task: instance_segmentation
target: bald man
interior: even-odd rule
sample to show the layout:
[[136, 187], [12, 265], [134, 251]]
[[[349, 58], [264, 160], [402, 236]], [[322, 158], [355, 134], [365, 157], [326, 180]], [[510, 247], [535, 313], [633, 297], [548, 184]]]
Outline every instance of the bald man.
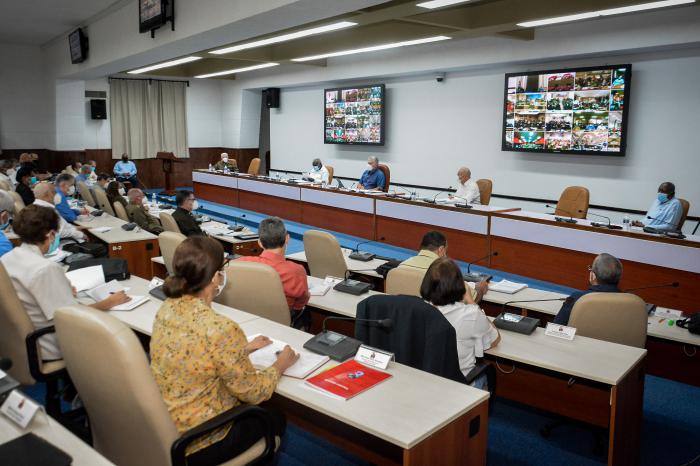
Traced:
[[471, 172], [469, 168], [465, 167], [461, 167], [457, 172], [458, 182], [459, 180], [456, 193], [448, 197], [465, 200], [468, 205], [476, 204], [480, 204], [480, 192], [477, 184], [471, 177]]
[[680, 230], [679, 225], [683, 212], [683, 208], [680, 202], [675, 196], [676, 186], [671, 182], [664, 182], [658, 188], [656, 197], [645, 217], [642, 221], [634, 221], [632, 225], [641, 227], [648, 226], [660, 231], [673, 231]]
[[367, 162], [367, 168], [363, 173], [358, 184], [358, 189], [373, 190], [381, 191], [385, 189], [386, 180], [383, 171], [379, 169], [379, 162], [377, 156], [369, 156]]
[[230, 159], [228, 154], [225, 152], [221, 154], [221, 160], [214, 165], [214, 169], [218, 171], [225, 171], [227, 170], [231, 172], [237, 172], [238, 170], [237, 163], [235, 159]]
[[143, 205], [143, 201], [145, 196], [142, 190], [135, 188], [129, 190], [127, 194], [129, 201], [126, 209], [129, 219], [143, 229], [151, 233], [158, 235], [164, 231], [159, 221], [148, 213]]
[[[35, 198], [34, 204], [56, 210], [56, 203], [60, 200], [60, 196], [56, 193], [54, 184], [46, 181], [37, 183], [34, 187], [33, 191]], [[59, 237], [62, 239], [71, 239], [79, 242], [83, 242], [87, 239], [85, 234], [78, 228], [72, 224], [68, 222], [59, 214]]]

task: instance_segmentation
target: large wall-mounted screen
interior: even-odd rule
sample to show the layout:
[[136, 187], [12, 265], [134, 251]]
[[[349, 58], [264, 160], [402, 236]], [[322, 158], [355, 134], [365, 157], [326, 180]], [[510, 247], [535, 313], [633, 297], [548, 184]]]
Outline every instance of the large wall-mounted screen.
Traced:
[[324, 144], [349, 144], [384, 145], [385, 127], [384, 121], [385, 111], [385, 84], [375, 84], [371, 85], [329, 89], [324, 89]]
[[564, 69], [522, 73], [508, 73], [505, 78], [505, 97], [502, 142], [502, 149], [510, 151], [539, 152], [621, 156], [625, 154], [627, 121], [631, 71], [631, 65], [621, 65]]

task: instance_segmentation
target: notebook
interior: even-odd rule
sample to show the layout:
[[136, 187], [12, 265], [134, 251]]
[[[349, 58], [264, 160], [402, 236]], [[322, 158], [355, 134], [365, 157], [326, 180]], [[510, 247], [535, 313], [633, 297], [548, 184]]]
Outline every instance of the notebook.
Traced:
[[[331, 359], [327, 356], [315, 354], [305, 350], [297, 351], [301, 355], [296, 363], [287, 369], [283, 375], [295, 378], [303, 379]], [[272, 343], [269, 345], [250, 353], [249, 357], [253, 366], [259, 369], [263, 369], [272, 365], [277, 359], [277, 353], [283, 350], [287, 343], [272, 338]], [[255, 339], [259, 334], [248, 337], [248, 341]]]
[[366, 391], [380, 383], [392, 377], [391, 374], [374, 369], [364, 365], [352, 359], [306, 380], [305, 384], [327, 395], [337, 399], [346, 400]]
[[505, 279], [499, 282], [490, 282], [488, 288], [491, 291], [499, 292], [509, 294], [513, 294], [528, 287], [527, 284], [518, 283], [509, 281]]
[[10, 441], [0, 445], [0, 464], [4, 465], [23, 466], [33, 466], [37, 465], [48, 466], [69, 466], [72, 462], [72, 458], [67, 454], [42, 438], [32, 433], [27, 433]]

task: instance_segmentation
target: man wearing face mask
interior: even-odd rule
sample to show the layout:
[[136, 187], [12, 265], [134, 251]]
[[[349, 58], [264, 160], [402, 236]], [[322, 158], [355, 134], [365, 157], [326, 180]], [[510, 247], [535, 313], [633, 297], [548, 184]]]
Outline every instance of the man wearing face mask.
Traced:
[[683, 208], [680, 202], [675, 196], [675, 185], [670, 182], [664, 182], [658, 187], [657, 197], [653, 202], [645, 218], [641, 221], [634, 221], [631, 225], [642, 227], [648, 226], [663, 231], [675, 231], [679, 229], [679, 223], [683, 213]]
[[14, 190], [20, 195], [25, 205], [26, 206], [32, 204], [35, 199], [32, 189], [33, 185], [37, 183], [38, 181], [32, 169], [27, 167], [22, 167], [17, 172], [17, 185]]
[[92, 184], [92, 181], [90, 180], [90, 176], [92, 173], [92, 167], [86, 164], [81, 167], [79, 175], [75, 177], [76, 192], [80, 192], [79, 183], [81, 182], [85, 183], [89, 188]]
[[117, 162], [114, 167], [114, 173], [116, 177], [117, 181], [123, 182], [127, 181], [131, 183], [132, 187], [140, 187], [137, 177], [137, 170], [136, 166], [134, 162], [130, 160], [127, 154], [122, 154], [121, 161]]
[[312, 163], [312, 169], [306, 176], [313, 181], [319, 183], [329, 183], [329, 173], [328, 169], [324, 166], [319, 158], [315, 158]]
[[[48, 208], [55, 209], [56, 203], [60, 202], [60, 198], [59, 194], [55, 192], [54, 184], [50, 182], [40, 182], [35, 185], [33, 192], [36, 198], [34, 204]], [[86, 235], [72, 224], [59, 216], [59, 235], [61, 239], [71, 239], [80, 242], [86, 241]]]
[[382, 171], [378, 167], [378, 159], [375, 155], [368, 157], [368, 166], [359, 180], [358, 189], [373, 190], [384, 190], [385, 186], [385, 177]]
[[176, 201], [177, 207], [172, 216], [176, 221], [180, 230], [183, 235], [188, 236], [205, 235], [199, 226], [192, 213], [193, 210], [197, 210], [199, 206], [197, 201], [193, 193], [189, 191], [178, 191], [176, 195]]
[[231, 172], [238, 172], [237, 162], [233, 159], [230, 159], [228, 154], [224, 152], [225, 153], [221, 153], [221, 160], [214, 165], [214, 170], [221, 171], [225, 171], [227, 170]]
[[88, 164], [90, 167], [90, 174], [88, 175], [89, 181], [94, 184], [97, 180], [98, 176], [96, 172], [96, 161], [92, 160], [88, 160]]
[[4, 191], [0, 191], [0, 257], [12, 250], [13, 246], [11, 242], [7, 238], [4, 233], [10, 225], [10, 221], [14, 210], [14, 200], [11, 195]]
[[163, 232], [163, 229], [159, 221], [148, 213], [143, 203], [145, 196], [142, 190], [134, 188], [128, 191], [129, 202], [126, 208], [126, 211], [130, 221], [135, 223], [144, 230], [157, 235]]
[[471, 177], [471, 172], [469, 168], [465, 167], [462, 167], [458, 170], [457, 175], [459, 182], [455, 195], [449, 195], [450, 198], [455, 198], [466, 201], [467, 204], [471, 205], [476, 204], [480, 204], [480, 192], [477, 184]]
[[68, 197], [75, 195], [75, 179], [72, 175], [63, 173], [58, 176], [55, 181], [55, 192], [59, 195], [55, 199], [55, 203], [56, 209], [63, 218], [68, 222], [74, 222], [79, 215], [88, 215], [88, 211], [84, 208], [78, 209], [72, 209], [68, 202]]

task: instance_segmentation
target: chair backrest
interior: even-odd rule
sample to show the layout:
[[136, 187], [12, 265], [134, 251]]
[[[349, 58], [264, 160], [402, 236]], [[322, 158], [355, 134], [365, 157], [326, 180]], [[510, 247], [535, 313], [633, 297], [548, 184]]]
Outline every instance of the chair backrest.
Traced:
[[66, 167], [63, 171], [63, 173], [72, 174], [70, 175], [76, 176], [79, 174], [74, 170], [72, 165], [70, 164], [66, 166]]
[[177, 247], [181, 243], [187, 238], [179, 232], [165, 231], [158, 235], [158, 240], [159, 246], [168, 275], [172, 273], [172, 263], [175, 251]]
[[172, 214], [165, 212], [160, 212], [159, 216], [162, 226], [165, 231], [181, 234], [181, 231], [177, 223]]
[[325, 165], [325, 167], [328, 171], [329, 174], [328, 181], [329, 186], [333, 180], [334, 172], [334, 167], [327, 165]]
[[392, 295], [401, 295], [420, 296], [420, 288], [426, 272], [426, 270], [414, 268], [402, 267], [398, 267], [389, 271], [386, 277], [385, 288], [385, 293]]
[[378, 169], [379, 169], [383, 172], [385, 179], [385, 183], [383, 191], [388, 192], [390, 184], [390, 170], [388, 166], [384, 164], [378, 164]]
[[218, 303], [248, 312], [288, 326], [291, 322], [290, 312], [279, 275], [272, 267], [265, 264], [250, 262], [234, 261], [229, 263], [226, 270], [227, 276], [227, 286], [216, 299]]
[[171, 464], [171, 446], [178, 436], [177, 430], [150, 370], [148, 360], [142, 346], [132, 330], [113, 316], [88, 307], [72, 306], [56, 310], [54, 321], [68, 371], [89, 416], [94, 448], [111, 461], [122, 466], [152, 465], [165, 466]]
[[4, 267], [0, 262], [0, 354], [4, 357], [11, 359], [13, 363], [12, 367], [8, 370], [9, 374], [23, 384], [32, 385], [35, 381], [30, 372], [25, 340], [27, 336], [34, 331], [33, 324], [18, 297], [11, 280]]
[[330, 275], [331, 276], [344, 278], [347, 268], [347, 264], [337, 239], [329, 233], [315, 230], [307, 230], [303, 236], [304, 248], [309, 269], [311, 276], [322, 278]]
[[682, 208], [682, 215], [679, 221], [678, 226], [678, 230], [681, 230], [685, 221], [686, 221], [688, 214], [690, 205], [688, 201], [680, 198], [678, 199], [681, 204]]
[[648, 316], [644, 300], [634, 294], [624, 293], [589, 293], [580, 298], [574, 305], [568, 325], [576, 328], [579, 335], [640, 348], [644, 348], [647, 334]]
[[480, 201], [481, 205], [489, 205], [491, 197], [493, 184], [492, 180], [488, 179], [480, 179], [476, 181], [480, 192]]
[[252, 159], [249, 165], [247, 173], [253, 175], [259, 175], [260, 165], [261, 161], [259, 160], [261, 159], [256, 157]]
[[80, 196], [88, 205], [94, 208], [97, 204], [87, 184], [83, 181], [78, 181], [78, 188]]
[[586, 218], [589, 205], [589, 191], [587, 188], [579, 186], [570, 186], [563, 191], [560, 197], [555, 210], [555, 215], [577, 218]]
[[107, 195], [105, 191], [98, 189], [94, 191], [96, 207], [110, 215], [115, 217], [115, 213]]
[[20, 194], [14, 191], [9, 191], [9, 194], [13, 197], [14, 201], [15, 209], [15, 214], [25, 207], [25, 203]]
[[0, 180], [0, 189], [5, 191], [9, 192], [13, 191], [11, 184], [6, 180], [2, 179], [4, 180]]
[[130, 220], [126, 211], [126, 210], [123, 205], [119, 202], [114, 202], [113, 204], [113, 208], [115, 213], [118, 218], [127, 222], [131, 221]]

